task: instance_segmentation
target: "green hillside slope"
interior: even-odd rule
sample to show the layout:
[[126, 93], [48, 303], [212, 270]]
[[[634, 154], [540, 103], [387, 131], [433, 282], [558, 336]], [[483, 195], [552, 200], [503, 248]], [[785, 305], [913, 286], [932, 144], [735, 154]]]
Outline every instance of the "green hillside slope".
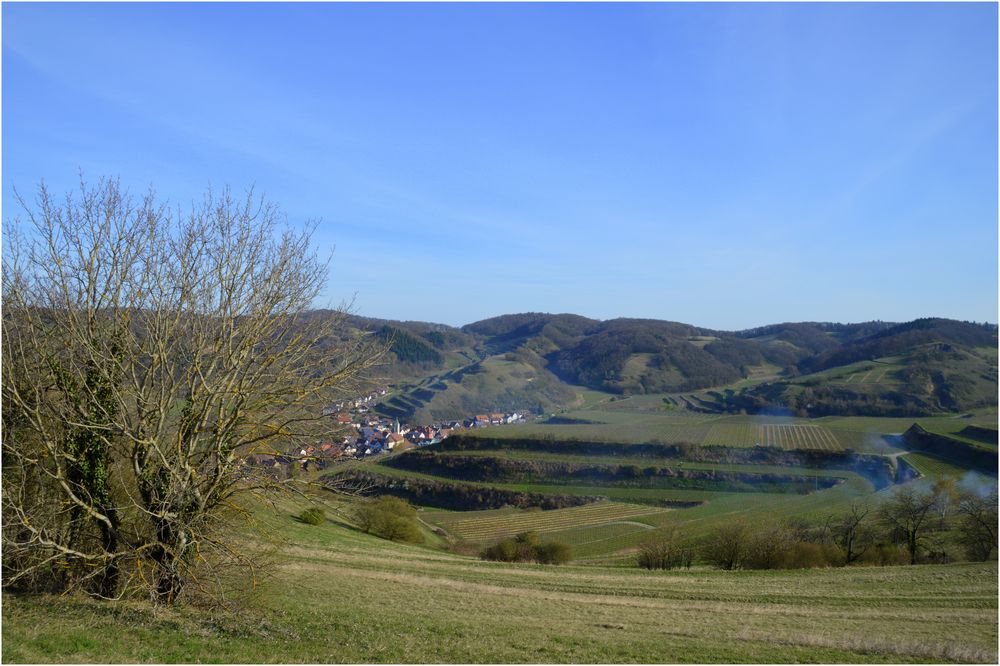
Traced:
[[382, 413], [421, 420], [468, 417], [475, 413], [502, 410], [550, 413], [576, 405], [580, 388], [620, 395], [668, 394], [668, 402], [681, 409], [713, 413], [784, 411], [812, 416], [835, 415], [913, 416], [961, 412], [997, 403], [997, 327], [936, 318], [918, 319], [908, 323], [868, 322], [859, 324], [787, 323], [734, 332], [717, 331], [677, 322], [640, 319], [596, 320], [570, 314], [525, 313], [495, 317], [458, 328], [423, 322], [401, 322], [355, 317], [350, 320], [355, 335], [370, 335], [390, 347], [384, 363], [371, 374], [374, 380], [395, 388]]

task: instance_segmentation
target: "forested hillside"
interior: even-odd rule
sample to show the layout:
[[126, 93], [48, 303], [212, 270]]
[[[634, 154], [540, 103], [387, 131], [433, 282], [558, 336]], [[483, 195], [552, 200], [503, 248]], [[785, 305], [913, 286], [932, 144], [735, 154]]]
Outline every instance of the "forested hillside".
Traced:
[[731, 333], [677, 322], [643, 319], [596, 320], [572, 314], [523, 313], [494, 317], [458, 328], [440, 324], [351, 318], [355, 334], [370, 334], [389, 348], [385, 363], [374, 373], [378, 380], [398, 390], [387, 411], [402, 417], [457, 418], [482, 411], [510, 409], [541, 413], [569, 406], [577, 400], [577, 386], [614, 395], [673, 394], [712, 389], [711, 410], [735, 412], [780, 409], [816, 416], [836, 414], [915, 415], [959, 411], [994, 404], [997, 399], [997, 326], [928, 317], [903, 324], [878, 321], [853, 324], [805, 322], [776, 324]]

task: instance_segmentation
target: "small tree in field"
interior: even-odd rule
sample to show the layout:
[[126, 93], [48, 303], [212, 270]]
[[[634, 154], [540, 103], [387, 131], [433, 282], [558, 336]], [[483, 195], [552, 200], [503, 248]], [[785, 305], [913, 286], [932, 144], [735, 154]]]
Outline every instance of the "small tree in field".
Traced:
[[958, 512], [962, 516], [959, 527], [960, 535], [959, 539], [963, 546], [969, 559], [976, 561], [986, 561], [997, 547], [998, 499], [997, 489], [995, 485], [990, 492], [984, 495], [973, 492], [963, 493], [960, 497]]
[[637, 559], [638, 565], [642, 568], [654, 570], [659, 569], [667, 570], [684, 566], [690, 567], [692, 556], [690, 549], [678, 542], [675, 531], [671, 531], [652, 538], [642, 543]]
[[570, 546], [566, 543], [553, 541], [538, 544], [535, 548], [535, 556], [538, 562], [542, 564], [564, 564], [568, 562], [572, 559], [572, 551]]
[[416, 510], [405, 500], [389, 496], [383, 496], [372, 501], [368, 501], [360, 505], [356, 510], [356, 517], [360, 526], [367, 532], [391, 540], [415, 543], [423, 540], [416, 518]]
[[779, 568], [784, 563], [784, 559], [792, 547], [794, 543], [791, 533], [784, 525], [773, 523], [755, 527], [752, 534], [747, 535], [746, 542], [742, 557], [742, 567], [749, 569], [768, 569]]
[[861, 558], [873, 544], [874, 540], [869, 525], [868, 517], [870, 512], [870, 507], [866, 504], [855, 502], [847, 513], [831, 520], [830, 527], [833, 540], [843, 551], [846, 565], [851, 565]]
[[228, 513], [241, 511], [241, 496], [284, 488], [284, 484], [247, 464], [253, 454], [284, 454], [291, 446], [330, 436], [331, 421], [321, 419], [321, 407], [343, 393], [382, 352], [366, 337], [350, 333], [341, 310], [321, 316], [308, 310], [327, 282], [327, 264], [310, 249], [311, 230], [295, 231], [282, 224], [278, 208], [250, 195], [237, 199], [227, 190], [209, 194], [186, 215], [171, 211], [152, 194], [133, 200], [110, 180], [59, 201], [41, 186], [34, 202], [21, 201], [25, 217], [4, 224], [2, 341], [4, 584], [59, 589], [81, 588], [101, 597], [117, 597], [136, 585], [144, 587], [157, 603], [173, 604], [187, 584], [206, 580], [203, 570], [226, 560], [255, 564], [247, 551], [234, 549], [223, 525]]
[[736, 570], [743, 567], [747, 557], [750, 538], [748, 530], [745, 526], [738, 524], [729, 524], [716, 529], [702, 545], [702, 557], [708, 562], [719, 568], [727, 570]]
[[909, 564], [916, 564], [920, 547], [924, 538], [929, 520], [941, 500], [936, 492], [921, 492], [908, 485], [898, 487], [892, 497], [881, 506], [880, 517], [887, 527], [902, 537], [909, 555]]
[[537, 562], [543, 564], [564, 564], [572, 559], [572, 550], [568, 544], [556, 541], [542, 542], [539, 534], [534, 531], [520, 533], [513, 538], [505, 538], [483, 549], [479, 554], [482, 559], [506, 562]]
[[318, 507], [311, 507], [304, 510], [299, 514], [298, 519], [303, 523], [316, 526], [322, 524], [326, 519], [324, 511]]
[[513, 562], [518, 561], [520, 548], [518, 543], [513, 538], [507, 538], [499, 541], [483, 549], [480, 554], [481, 559], [505, 562]]

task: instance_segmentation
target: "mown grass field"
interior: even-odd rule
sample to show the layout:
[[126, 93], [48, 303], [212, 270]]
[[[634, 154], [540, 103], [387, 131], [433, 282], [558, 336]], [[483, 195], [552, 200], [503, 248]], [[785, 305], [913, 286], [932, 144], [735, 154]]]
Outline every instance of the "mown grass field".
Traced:
[[318, 663], [776, 663], [799, 662], [838, 663], [997, 662], [997, 563], [760, 572], [727, 572], [704, 569], [653, 573], [633, 568], [489, 563], [424, 547], [400, 545], [377, 539], [330, 520], [317, 528], [294, 522], [295, 506], [270, 518], [285, 537], [271, 574], [234, 613], [186, 607], [154, 611], [141, 602], [107, 603], [75, 597], [4, 597], [2, 658], [5, 663], [97, 662]]
[[[872, 494], [870, 485], [860, 478], [835, 487], [806, 495], [791, 495], [779, 493], [702, 493], [704, 503], [698, 506], [669, 512], [661, 515], [644, 517], [643, 520], [665, 531], [674, 530], [687, 542], [697, 543], [719, 527], [729, 524], [738, 524], [752, 527], [790, 521], [820, 522], [844, 512], [858, 499], [869, 498], [872, 503], [878, 503], [887, 491]], [[652, 535], [635, 533], [624, 536], [600, 549], [590, 549], [586, 556], [593, 560], [608, 563], [630, 562], [635, 548]], [[687, 498], [695, 500], [695, 493], [690, 493]]]

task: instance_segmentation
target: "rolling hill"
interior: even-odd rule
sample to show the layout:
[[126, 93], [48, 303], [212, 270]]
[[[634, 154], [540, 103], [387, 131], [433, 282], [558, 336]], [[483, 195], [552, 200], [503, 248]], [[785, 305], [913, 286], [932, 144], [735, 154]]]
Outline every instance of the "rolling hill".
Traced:
[[644, 319], [595, 320], [572, 314], [521, 313], [494, 317], [457, 328], [440, 324], [351, 317], [349, 325], [389, 346], [386, 362], [373, 377], [394, 387], [381, 412], [418, 421], [466, 417], [477, 412], [506, 410], [545, 413], [579, 405], [583, 389], [621, 396], [651, 394], [686, 395], [668, 400], [686, 408], [722, 413], [786, 410], [806, 416], [847, 415], [915, 416], [967, 410], [997, 403], [997, 326], [926, 317], [902, 324], [878, 321], [853, 324], [807, 322], [778, 324], [733, 332], [719, 331], [678, 322]]

